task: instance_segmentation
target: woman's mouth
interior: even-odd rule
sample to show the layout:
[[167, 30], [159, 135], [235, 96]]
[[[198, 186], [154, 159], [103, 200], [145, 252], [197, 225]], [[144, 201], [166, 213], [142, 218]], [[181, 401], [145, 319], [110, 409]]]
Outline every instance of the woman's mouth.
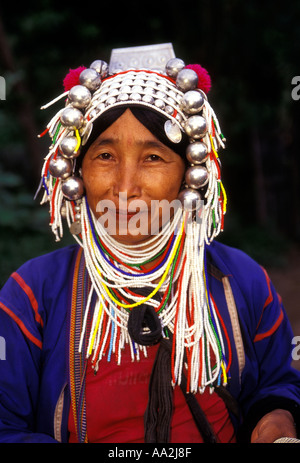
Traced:
[[119, 221], [128, 221], [138, 213], [138, 211], [128, 211], [128, 209], [117, 209], [115, 210], [116, 218]]

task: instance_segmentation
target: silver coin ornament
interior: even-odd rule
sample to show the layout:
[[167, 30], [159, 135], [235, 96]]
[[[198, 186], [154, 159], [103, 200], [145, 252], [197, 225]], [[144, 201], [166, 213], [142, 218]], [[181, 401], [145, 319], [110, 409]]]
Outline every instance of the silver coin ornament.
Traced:
[[176, 80], [176, 84], [179, 89], [184, 92], [195, 89], [197, 87], [198, 81], [198, 76], [196, 72], [193, 70], [188, 68], [180, 71], [177, 76]]
[[84, 121], [84, 117], [80, 110], [76, 108], [70, 107], [66, 107], [63, 111], [60, 117], [61, 122], [64, 126], [76, 129], [78, 129], [82, 127]]
[[182, 204], [184, 210], [191, 212], [195, 211], [199, 209], [202, 203], [201, 195], [200, 194], [197, 190], [191, 189], [184, 189], [179, 193], [178, 198]]
[[196, 90], [190, 90], [185, 93], [182, 100], [181, 105], [181, 109], [185, 112], [189, 114], [195, 114], [199, 112], [200, 112], [203, 107], [204, 103], [204, 98], [201, 92], [200, 92]]
[[186, 156], [188, 161], [192, 164], [200, 164], [206, 161], [206, 160], [208, 156], [208, 150], [206, 144], [202, 142], [195, 142], [190, 144], [189, 144], [186, 151]]
[[65, 179], [71, 175], [72, 171], [72, 162], [62, 156], [58, 155], [57, 154], [56, 158], [52, 157], [49, 164], [49, 171], [52, 176], [56, 178], [60, 178]]
[[93, 127], [93, 124], [90, 120], [86, 125], [84, 131], [82, 135], [81, 143], [83, 147], [85, 145], [92, 131]]
[[100, 76], [96, 70], [95, 69], [87, 68], [80, 73], [79, 79], [80, 83], [86, 87], [91, 91], [94, 91], [98, 89], [101, 84], [101, 80]]
[[108, 65], [105, 61], [101, 60], [96, 60], [91, 63], [90, 68], [96, 70], [97, 73], [103, 78], [105, 78], [108, 74], [109, 70], [109, 66]]
[[74, 176], [69, 176], [62, 184], [62, 192], [65, 197], [70, 200], [76, 200], [81, 199], [84, 193], [84, 187], [82, 179], [78, 177]]
[[80, 234], [82, 230], [81, 231], [82, 226], [80, 221], [76, 221], [74, 222], [70, 225], [70, 229], [69, 227], [71, 233], [75, 235], [79, 235]]
[[79, 156], [80, 153], [80, 149], [76, 150], [78, 142], [77, 138], [74, 136], [69, 136], [64, 138], [61, 142], [59, 146], [61, 153], [64, 157], [68, 159], [72, 159]]
[[183, 69], [184, 69], [185, 65], [184, 61], [178, 58], [173, 58], [169, 60], [166, 65], [166, 71], [168, 76], [172, 78], [176, 79], [177, 76], [179, 72]]
[[199, 115], [194, 115], [187, 119], [187, 120], [184, 127], [186, 132], [188, 136], [195, 139], [199, 139], [203, 137], [207, 131], [207, 123], [205, 118]]
[[180, 143], [180, 142], [182, 139], [182, 134], [181, 130], [178, 125], [170, 120], [169, 120], [165, 122], [164, 127], [165, 132], [169, 140], [174, 143]]
[[207, 184], [209, 179], [207, 169], [202, 166], [193, 166], [188, 168], [185, 174], [185, 180], [188, 186], [191, 188], [197, 189], [202, 188]]
[[83, 108], [87, 107], [90, 102], [92, 97], [91, 93], [88, 88], [82, 85], [77, 85], [73, 87], [72, 87], [69, 92], [68, 97], [73, 107], [78, 108]]

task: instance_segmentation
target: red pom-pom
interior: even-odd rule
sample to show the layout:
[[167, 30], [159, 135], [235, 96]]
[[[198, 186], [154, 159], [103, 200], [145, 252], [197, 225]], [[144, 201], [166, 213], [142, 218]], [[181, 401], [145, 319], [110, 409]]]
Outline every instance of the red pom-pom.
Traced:
[[190, 64], [192, 65], [188, 65], [185, 67], [193, 70], [197, 73], [198, 77], [198, 85], [197, 87], [202, 90], [207, 94], [210, 91], [211, 87], [211, 79], [209, 75], [207, 70], [200, 65], [198, 64]]
[[65, 77], [63, 81], [63, 83], [65, 91], [66, 91], [70, 90], [73, 86], [78, 85], [80, 84], [79, 77], [82, 71], [86, 69], [86, 67], [82, 66], [79, 67], [75, 69], [70, 69], [68, 74]]

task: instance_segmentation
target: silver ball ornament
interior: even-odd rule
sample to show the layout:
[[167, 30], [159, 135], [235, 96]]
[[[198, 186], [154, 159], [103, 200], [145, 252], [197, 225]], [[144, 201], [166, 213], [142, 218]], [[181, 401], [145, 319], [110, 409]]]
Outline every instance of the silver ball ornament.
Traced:
[[105, 78], [108, 74], [109, 70], [109, 66], [108, 65], [105, 61], [101, 60], [96, 60], [91, 63], [90, 68], [96, 70], [97, 73], [103, 78]]
[[185, 65], [184, 61], [178, 58], [173, 58], [169, 60], [166, 65], [166, 74], [172, 78], [176, 79], [176, 78], [178, 74], [185, 66]]
[[202, 201], [200, 193], [196, 190], [192, 189], [186, 189], [184, 190], [183, 190], [179, 193], [178, 198], [182, 204], [182, 205], [184, 209], [185, 210], [190, 212], [198, 210], [202, 204]]
[[196, 139], [202, 138], [205, 134], [207, 130], [207, 123], [204, 117], [203, 117], [199, 115], [194, 115], [187, 119], [184, 126], [185, 131], [189, 137]]
[[52, 176], [56, 178], [60, 178], [65, 179], [69, 177], [71, 175], [72, 171], [72, 162], [69, 160], [63, 157], [64, 156], [57, 155], [55, 159], [52, 155], [52, 157], [49, 164], [49, 171]]
[[184, 69], [179, 72], [176, 79], [176, 84], [179, 89], [184, 92], [195, 89], [197, 87], [198, 81], [198, 77], [197, 73], [193, 70], [188, 68], [189, 69]]
[[191, 188], [197, 189], [203, 187], [207, 184], [209, 179], [207, 170], [203, 167], [201, 166], [194, 166], [188, 168], [185, 174], [185, 181], [187, 185]]
[[67, 211], [65, 202], [63, 202], [63, 203], [60, 210], [61, 217], [65, 219], [67, 216]]
[[195, 114], [199, 112], [200, 112], [203, 107], [204, 103], [204, 98], [202, 94], [196, 90], [190, 90], [184, 94], [183, 98], [181, 102], [181, 109], [185, 112], [189, 114]]
[[208, 151], [207, 147], [204, 143], [200, 142], [196, 142], [188, 145], [186, 152], [186, 156], [188, 161], [192, 164], [200, 164], [204, 162], [207, 159], [208, 155]]
[[70, 159], [77, 157], [80, 153], [80, 152], [79, 148], [77, 152], [75, 152], [78, 142], [77, 138], [73, 136], [68, 136], [70, 137], [65, 137], [61, 142], [59, 146], [60, 150], [62, 154], [65, 158]]
[[88, 88], [82, 85], [77, 85], [73, 87], [72, 87], [69, 92], [68, 97], [73, 107], [78, 108], [85, 108], [90, 103], [91, 99], [92, 98], [91, 93]]
[[85, 86], [91, 91], [95, 91], [99, 87], [101, 83], [101, 79], [99, 73], [94, 69], [89, 68], [84, 70], [80, 73], [79, 79], [80, 83]]
[[81, 198], [83, 196], [84, 192], [84, 187], [82, 179], [78, 177], [74, 176], [71, 176], [65, 180], [62, 184], [62, 192], [65, 197], [70, 200], [77, 200]]
[[77, 129], [81, 128], [83, 124], [84, 119], [83, 115], [79, 109], [71, 107], [66, 107], [63, 111], [60, 117], [61, 121], [61, 123], [65, 126]]

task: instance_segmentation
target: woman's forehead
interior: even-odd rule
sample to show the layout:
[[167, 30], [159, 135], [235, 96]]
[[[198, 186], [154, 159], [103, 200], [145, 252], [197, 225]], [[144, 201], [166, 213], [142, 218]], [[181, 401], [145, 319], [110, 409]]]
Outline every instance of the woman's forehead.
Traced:
[[109, 136], [115, 143], [126, 135], [126, 139], [141, 145], [147, 141], [149, 146], [155, 147], [164, 150], [171, 150], [183, 158], [189, 141], [187, 137], [183, 135], [181, 142], [176, 144], [170, 141], [165, 132], [165, 126], [166, 118], [148, 108], [133, 105], [129, 107], [124, 107], [114, 108], [100, 116], [94, 125], [93, 131], [90, 136], [89, 141], [84, 149], [83, 156], [87, 152], [90, 146], [94, 145], [96, 140], [101, 140]]
[[126, 109], [126, 111], [120, 116], [105, 130], [100, 133], [92, 145], [93, 148], [99, 148], [111, 145], [117, 146], [125, 143], [127, 147], [135, 147], [141, 149], [153, 149], [158, 150], [161, 152], [167, 153], [171, 151], [176, 154], [176, 152], [157, 138], [156, 134], [152, 132], [141, 123], [133, 114], [130, 109]]

